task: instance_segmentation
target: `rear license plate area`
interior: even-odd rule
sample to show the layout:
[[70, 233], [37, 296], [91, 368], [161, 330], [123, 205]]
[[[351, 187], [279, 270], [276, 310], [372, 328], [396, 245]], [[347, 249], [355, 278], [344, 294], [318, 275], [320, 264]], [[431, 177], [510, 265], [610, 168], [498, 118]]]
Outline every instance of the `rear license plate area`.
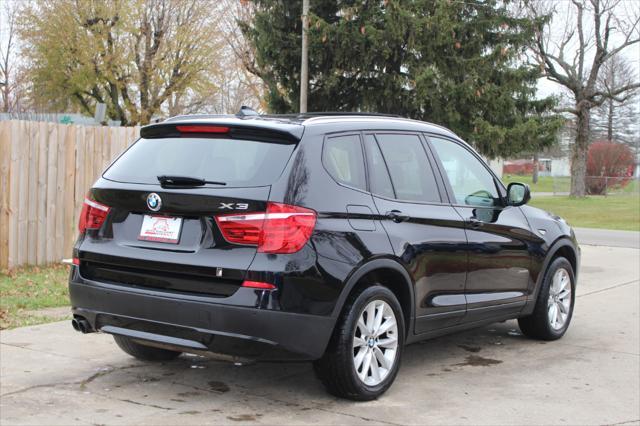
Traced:
[[173, 244], [178, 244], [182, 227], [183, 218], [178, 217], [151, 215], [144, 215], [138, 239], [139, 240]]

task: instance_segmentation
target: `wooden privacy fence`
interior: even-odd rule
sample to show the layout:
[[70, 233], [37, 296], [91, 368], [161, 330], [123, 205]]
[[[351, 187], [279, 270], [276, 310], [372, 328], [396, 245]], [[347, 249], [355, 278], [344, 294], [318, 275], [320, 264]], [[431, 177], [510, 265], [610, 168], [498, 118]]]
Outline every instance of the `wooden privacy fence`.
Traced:
[[106, 127], [69, 125], [41, 122], [11, 120], [0, 122], [0, 270], [27, 264], [44, 264], [71, 257], [72, 248], [77, 235], [77, 224], [82, 202], [87, 191], [104, 169], [115, 157], [136, 140], [139, 134], [139, 127]]

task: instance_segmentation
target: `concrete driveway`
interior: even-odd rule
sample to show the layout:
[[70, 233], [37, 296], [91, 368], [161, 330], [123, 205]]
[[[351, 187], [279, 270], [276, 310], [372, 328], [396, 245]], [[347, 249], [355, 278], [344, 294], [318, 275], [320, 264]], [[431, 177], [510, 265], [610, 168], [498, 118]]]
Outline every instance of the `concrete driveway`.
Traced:
[[314, 377], [310, 365], [290, 363], [237, 366], [193, 356], [183, 356], [176, 361], [163, 364], [144, 364], [120, 352], [109, 335], [80, 335], [66, 322], [0, 332], [0, 421], [2, 425], [19, 424], [388, 424], [640, 424], [639, 255], [638, 249], [583, 246], [583, 260], [575, 314], [570, 330], [561, 341], [547, 343], [525, 339], [513, 320], [407, 347], [399, 375], [393, 387], [379, 401], [356, 403], [331, 398]]

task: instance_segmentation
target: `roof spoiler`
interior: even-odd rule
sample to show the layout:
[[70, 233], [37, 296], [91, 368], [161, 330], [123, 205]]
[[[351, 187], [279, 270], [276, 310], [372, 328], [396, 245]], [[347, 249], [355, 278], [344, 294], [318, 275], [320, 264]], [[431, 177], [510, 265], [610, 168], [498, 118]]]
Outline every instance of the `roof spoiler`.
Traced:
[[[234, 139], [257, 140], [274, 143], [286, 144], [299, 142], [305, 129], [298, 125], [278, 126], [277, 124], [261, 120], [239, 120], [231, 115], [214, 120], [202, 120], [166, 122], [145, 126], [140, 129], [140, 137], [145, 139], [158, 138], [168, 138], [197, 137], [208, 137], [218, 138], [223, 137]], [[202, 127], [204, 131], [197, 131], [198, 127]], [[209, 132], [205, 129], [216, 129]]]

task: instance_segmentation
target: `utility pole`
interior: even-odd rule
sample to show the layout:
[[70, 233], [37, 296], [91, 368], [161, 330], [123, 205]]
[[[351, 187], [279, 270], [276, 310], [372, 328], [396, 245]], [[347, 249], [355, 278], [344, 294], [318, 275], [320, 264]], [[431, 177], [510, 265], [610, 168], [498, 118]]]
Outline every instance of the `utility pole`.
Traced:
[[303, 0], [302, 13], [302, 47], [301, 62], [300, 85], [300, 113], [307, 113], [308, 81], [308, 24], [309, 0]]

